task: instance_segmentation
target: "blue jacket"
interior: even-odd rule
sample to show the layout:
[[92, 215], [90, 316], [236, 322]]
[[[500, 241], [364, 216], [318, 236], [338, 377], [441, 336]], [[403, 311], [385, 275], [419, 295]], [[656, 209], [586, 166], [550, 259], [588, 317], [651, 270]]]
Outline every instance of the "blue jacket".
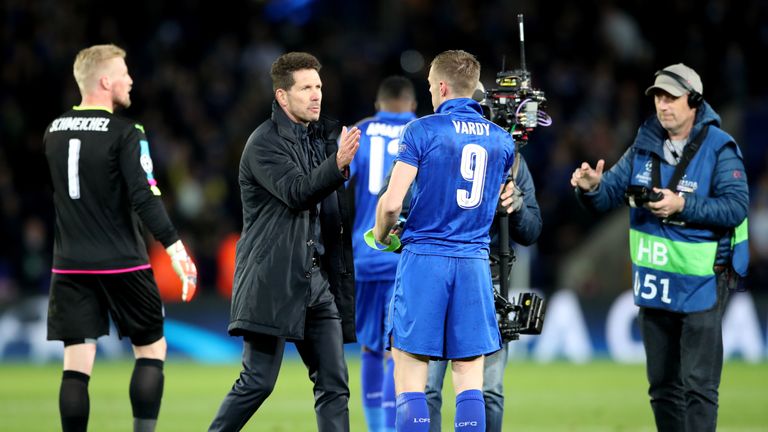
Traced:
[[[729, 264], [731, 256], [731, 240], [730, 229], [735, 228], [748, 216], [749, 196], [747, 180], [741, 153], [735, 141], [732, 141], [723, 147], [718, 155], [716, 166], [712, 174], [712, 188], [708, 197], [704, 198], [694, 195], [686, 195], [684, 210], [675, 215], [675, 219], [690, 224], [707, 226], [714, 229], [723, 228], [725, 233], [719, 243], [716, 264]], [[654, 115], [647, 119], [639, 129], [635, 141], [616, 164], [608, 171], [604, 173], [599, 187], [594, 192], [583, 192], [577, 188], [577, 194], [585, 206], [597, 212], [603, 212], [625, 205], [624, 193], [630, 183], [632, 162], [639, 147], [661, 155], [662, 164], [666, 163], [663, 159], [663, 144], [668, 135]], [[709, 124], [710, 128], [720, 128], [720, 117], [705, 101], [698, 110], [690, 137], [695, 137], [704, 126]]]
[[[525, 246], [529, 246], [535, 243], [539, 238], [542, 228], [542, 221], [540, 209], [537, 201], [535, 188], [531, 174], [526, 162], [519, 152], [516, 157], [520, 157], [520, 163], [518, 171], [515, 177], [515, 184], [522, 194], [523, 198], [523, 206], [517, 211], [508, 215], [508, 220], [510, 241]], [[491, 242], [490, 246], [492, 250], [497, 248], [498, 239], [497, 233], [498, 229], [495, 222], [491, 229]]]

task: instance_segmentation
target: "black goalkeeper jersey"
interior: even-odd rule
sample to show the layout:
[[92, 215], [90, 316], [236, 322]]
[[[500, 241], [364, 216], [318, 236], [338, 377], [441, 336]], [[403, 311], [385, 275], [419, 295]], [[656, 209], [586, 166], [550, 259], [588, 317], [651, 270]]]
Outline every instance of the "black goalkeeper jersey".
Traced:
[[44, 138], [45, 150], [51, 176], [56, 217], [53, 268], [53, 272], [126, 271], [147, 267], [149, 261], [141, 221], [157, 240], [167, 247], [178, 240], [178, 235], [165, 210], [153, 174], [148, 142], [142, 126], [127, 119], [115, 115], [103, 108], [91, 107], [75, 107], [55, 120], [47, 127]]

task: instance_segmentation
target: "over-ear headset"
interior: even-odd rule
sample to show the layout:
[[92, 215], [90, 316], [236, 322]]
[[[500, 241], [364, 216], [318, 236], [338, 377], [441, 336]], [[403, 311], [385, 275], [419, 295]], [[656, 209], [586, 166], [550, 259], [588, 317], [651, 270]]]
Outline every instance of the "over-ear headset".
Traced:
[[689, 92], [687, 101], [690, 108], [698, 108], [703, 101], [703, 95], [695, 90], [683, 77], [678, 74], [674, 72], [662, 69], [656, 72], [655, 76], [663, 75], [672, 78], [680, 84], [683, 88]]

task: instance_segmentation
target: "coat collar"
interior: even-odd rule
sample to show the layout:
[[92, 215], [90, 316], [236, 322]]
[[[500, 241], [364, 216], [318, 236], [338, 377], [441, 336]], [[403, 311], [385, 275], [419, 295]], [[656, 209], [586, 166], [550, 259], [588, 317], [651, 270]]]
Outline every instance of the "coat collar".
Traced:
[[[271, 120], [277, 125], [278, 134], [282, 137], [292, 142], [297, 143], [301, 141], [301, 133], [305, 132], [309, 134], [310, 138], [321, 138], [325, 137], [325, 131], [335, 131], [338, 121], [322, 116], [318, 122], [310, 122], [306, 128], [301, 124], [293, 122], [279, 105], [276, 100], [273, 99]], [[335, 139], [335, 136], [329, 136], [328, 139]]]
[[276, 100], [273, 99], [271, 120], [276, 124], [278, 133], [282, 137], [294, 143], [298, 143], [300, 141], [296, 126], [302, 126], [292, 121], [285, 112], [279, 105]]
[[[663, 143], [668, 137], [667, 131], [663, 129], [656, 115], [651, 115], [641, 126], [638, 131], [637, 137], [634, 146], [640, 149], [655, 153], [662, 157], [664, 153], [663, 148]], [[697, 111], [693, 127], [686, 143], [688, 143], [696, 137], [705, 125], [711, 125], [719, 127], [721, 121], [720, 117], [709, 104], [705, 100]]]
[[479, 103], [470, 98], [453, 98], [445, 101], [437, 108], [436, 113], [447, 113], [461, 111], [475, 111], [477, 114], [482, 115], [482, 108]]

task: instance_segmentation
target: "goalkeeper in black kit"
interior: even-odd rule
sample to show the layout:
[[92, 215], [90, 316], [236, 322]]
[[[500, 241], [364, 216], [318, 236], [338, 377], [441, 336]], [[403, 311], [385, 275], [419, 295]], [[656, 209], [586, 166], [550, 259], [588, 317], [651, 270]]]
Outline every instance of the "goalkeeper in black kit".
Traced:
[[64, 341], [63, 373], [59, 397], [62, 431], [86, 431], [90, 409], [88, 385], [96, 354], [96, 338], [109, 333], [109, 315], [113, 320], [121, 337], [130, 337], [136, 359], [129, 390], [134, 419], [134, 431], [155, 431], [163, 389], [163, 367], [167, 347], [163, 332], [163, 307], [149, 261], [143, 235], [142, 221], [155, 238], [165, 246], [175, 270], [182, 280], [182, 301], [190, 301], [196, 291], [197, 271], [164, 208], [154, 176], [147, 138], [141, 125], [113, 114], [116, 108], [130, 106], [131, 79], [125, 61], [125, 50], [113, 45], [96, 45], [79, 52], [74, 63], [74, 73], [83, 101], [52, 122], [46, 130], [44, 139], [46, 156], [50, 170], [56, 216], [53, 265], [48, 314], [48, 339]]

